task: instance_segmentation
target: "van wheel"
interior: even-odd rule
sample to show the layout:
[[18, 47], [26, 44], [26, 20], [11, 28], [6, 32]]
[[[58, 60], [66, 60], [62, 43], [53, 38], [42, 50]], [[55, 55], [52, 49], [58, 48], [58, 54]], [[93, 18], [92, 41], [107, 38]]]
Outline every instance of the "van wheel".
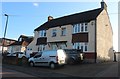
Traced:
[[28, 64], [32, 67], [34, 67], [34, 63], [32, 62], [31, 62]]
[[55, 67], [55, 63], [50, 63], [50, 67], [51, 69], [55, 69], [56, 65]]

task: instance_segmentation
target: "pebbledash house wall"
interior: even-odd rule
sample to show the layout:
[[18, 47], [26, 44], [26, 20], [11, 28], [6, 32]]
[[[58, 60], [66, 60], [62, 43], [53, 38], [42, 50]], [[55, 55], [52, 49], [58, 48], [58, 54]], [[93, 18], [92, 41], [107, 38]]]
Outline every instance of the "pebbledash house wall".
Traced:
[[[50, 42], [54, 42], [52, 43], [57, 42], [66, 41], [66, 46], [67, 44], [66, 49], [71, 49], [72, 47], [71, 43], [72, 45], [71, 41], [72, 43], [72, 35], [73, 31], [72, 27], [74, 26], [70, 25], [65, 25], [60, 27], [59, 26], [57, 27], [51, 28], [47, 30], [47, 42], [49, 43]], [[58, 30], [57, 31], [57, 35], [58, 36], [54, 37], [51, 36], [53, 28], [54, 29]], [[61, 28], [66, 28], [66, 35], [64, 36], [61, 35]], [[48, 46], [48, 49], [51, 50], [52, 48]]]
[[96, 36], [97, 40], [96, 38], [97, 44], [96, 42], [97, 50], [96, 48], [97, 52], [97, 58], [98, 62], [100, 60], [108, 61], [109, 60], [113, 60], [113, 40], [112, 36], [113, 38], [113, 33], [111, 25], [107, 11], [107, 10], [104, 9], [97, 18], [96, 23], [97, 29], [96, 27], [97, 32], [96, 30]]
[[34, 52], [38, 52], [38, 46], [36, 44], [37, 40], [39, 37], [39, 32], [38, 31], [34, 31], [34, 38], [32, 42], [27, 46], [27, 50], [26, 51], [27, 57], [30, 57], [30, 54]]

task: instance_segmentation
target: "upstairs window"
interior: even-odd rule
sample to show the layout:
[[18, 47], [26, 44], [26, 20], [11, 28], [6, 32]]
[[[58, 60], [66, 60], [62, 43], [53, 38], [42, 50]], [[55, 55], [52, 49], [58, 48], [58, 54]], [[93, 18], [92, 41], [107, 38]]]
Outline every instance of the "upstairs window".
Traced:
[[88, 23], [81, 23], [77, 24], [74, 24], [73, 27], [73, 33], [74, 33], [87, 32], [88, 32]]
[[73, 27], [73, 33], [79, 33], [80, 31], [80, 24], [74, 24]]
[[45, 30], [41, 30], [40, 33], [40, 37], [46, 37], [46, 31]]
[[85, 31], [84, 30], [84, 24], [82, 22], [81, 27], [81, 32]]
[[22, 41], [22, 38], [19, 38], [19, 41]]
[[88, 30], [88, 23], [85, 23], [85, 32], [89, 31]]
[[62, 28], [61, 31], [61, 36], [65, 36], [66, 34], [66, 28]]
[[58, 30], [54, 29], [52, 31], [52, 37], [56, 37], [57, 35], [57, 31]]

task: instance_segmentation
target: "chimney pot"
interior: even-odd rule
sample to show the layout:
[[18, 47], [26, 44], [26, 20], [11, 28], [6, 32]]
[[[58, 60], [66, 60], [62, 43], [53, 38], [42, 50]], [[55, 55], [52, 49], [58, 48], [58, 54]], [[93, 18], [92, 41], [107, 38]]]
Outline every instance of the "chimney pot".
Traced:
[[48, 16], [48, 21], [50, 21], [54, 18], [52, 16]]

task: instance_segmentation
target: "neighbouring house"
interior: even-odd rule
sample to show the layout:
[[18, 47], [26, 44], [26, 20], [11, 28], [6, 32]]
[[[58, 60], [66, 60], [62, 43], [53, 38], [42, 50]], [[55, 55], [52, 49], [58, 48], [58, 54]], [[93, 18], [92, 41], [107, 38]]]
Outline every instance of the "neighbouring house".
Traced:
[[115, 58], [113, 59], [119, 62], [120, 60], [120, 52], [113, 52], [115, 53]]
[[88, 62], [93, 62], [106, 61], [113, 60], [113, 33], [112, 28], [107, 10], [107, 6], [105, 2], [103, 0], [101, 3], [101, 7], [96, 9], [91, 10], [73, 14], [72, 15], [64, 16], [59, 18], [55, 18], [55, 19], [51, 16], [48, 17], [48, 21], [38, 27], [34, 30], [34, 40], [28, 45], [27, 49], [28, 53], [41, 51], [44, 50], [64, 49], [82, 49], [85, 55], [85, 61]]
[[18, 52], [24, 52], [26, 55], [26, 50], [28, 45], [33, 41], [33, 37], [32, 36], [28, 36], [22, 35], [17, 39], [19, 40], [7, 46], [10, 48], [7, 50], [11, 53]]
[[8, 45], [9, 45], [15, 42], [17, 40], [5, 38], [0, 38], [0, 51], [1, 53], [3, 49], [3, 52], [6, 52], [8, 49]]

